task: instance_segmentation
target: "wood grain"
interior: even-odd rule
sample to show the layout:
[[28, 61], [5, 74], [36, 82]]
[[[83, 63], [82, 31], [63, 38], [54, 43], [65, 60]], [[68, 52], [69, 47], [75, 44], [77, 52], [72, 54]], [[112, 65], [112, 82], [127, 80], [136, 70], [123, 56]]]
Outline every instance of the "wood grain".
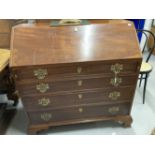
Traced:
[[[10, 63], [11, 67], [22, 66], [30, 66], [39, 65], [52, 64], [71, 63], [109, 60], [128, 59], [138, 59], [141, 55], [135, 30], [134, 25], [128, 22], [124, 23], [116, 24], [95, 24], [80, 26], [73, 26], [51, 27], [48, 26], [44, 27], [31, 25], [25, 24], [19, 25], [14, 27], [12, 33], [12, 38], [11, 47], [12, 55]], [[27, 53], [26, 56], [22, 54]], [[79, 31], [75, 31], [76, 28]], [[127, 25], [130, 24], [130, 26]], [[31, 57], [28, 56], [31, 55]]]
[[[56, 109], [68, 107], [72, 106], [89, 105], [104, 104], [102, 105], [112, 104], [116, 104], [119, 102], [123, 103], [129, 101], [127, 102], [131, 102], [132, 97], [134, 88], [132, 87], [125, 87], [123, 88], [115, 88], [117, 89], [112, 88], [91, 90], [84, 91], [84, 90], [77, 92], [73, 92], [58, 94], [52, 95], [54, 94], [42, 94], [30, 96], [23, 96], [22, 94], [22, 100], [25, 107], [28, 111], [35, 111], [43, 109], [45, 110], [50, 109]], [[110, 98], [109, 99], [109, 94], [114, 91], [119, 92], [120, 92], [120, 97], [117, 98], [119, 99], [114, 100]], [[44, 106], [40, 104], [39, 105], [39, 100], [44, 98], [47, 99], [51, 102], [48, 105]]]
[[[136, 34], [135, 29], [132, 23], [124, 20], [110, 21], [112, 20], [90, 20], [90, 25], [70, 26], [49, 27], [48, 19], [46, 22], [39, 21], [34, 25], [28, 25], [24, 24], [14, 27], [12, 32], [11, 47], [11, 59], [10, 64], [15, 82], [20, 95], [29, 118], [28, 134], [47, 129], [51, 126], [63, 125], [89, 122], [105, 120], [111, 120], [123, 122], [125, 126], [130, 126], [132, 122], [130, 114], [140, 67], [141, 63], [141, 55]], [[46, 71], [46, 75], [40, 80], [34, 73], [39, 69]], [[119, 72], [115, 73], [111, 68], [117, 64], [124, 66]], [[42, 83], [49, 87], [43, 93], [36, 87]], [[121, 78], [121, 81], [117, 87], [111, 84], [111, 79], [116, 80], [116, 78]]]
[[[91, 120], [91, 118], [105, 116], [105, 117], [109, 116], [122, 115], [128, 115], [129, 113], [129, 104], [119, 104], [115, 105], [108, 105], [88, 106], [85, 107], [85, 106], [76, 107], [60, 109], [52, 110], [47, 110], [46, 112], [42, 111], [38, 111], [35, 113], [29, 112], [28, 115], [30, 119], [30, 123], [34, 125], [52, 123], [59, 123], [65, 121], [71, 121], [82, 120], [80, 121], [87, 120]], [[45, 121], [41, 117], [42, 114], [51, 114], [51, 118], [50, 119]], [[108, 109], [112, 107], [119, 107], [119, 111], [118, 112], [110, 113]], [[79, 110], [80, 108], [84, 110], [81, 113]]]

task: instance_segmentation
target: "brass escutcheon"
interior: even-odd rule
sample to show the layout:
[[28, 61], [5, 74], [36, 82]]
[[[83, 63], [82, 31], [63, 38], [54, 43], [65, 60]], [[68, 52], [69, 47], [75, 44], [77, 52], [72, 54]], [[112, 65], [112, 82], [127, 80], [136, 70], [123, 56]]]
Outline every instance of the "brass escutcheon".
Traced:
[[123, 83], [122, 82], [122, 78], [116, 77], [112, 78], [111, 77], [110, 84], [111, 84], [116, 87], [120, 85], [119, 84]]
[[50, 113], [44, 113], [40, 115], [40, 118], [45, 121], [48, 121], [52, 118], [52, 114]]
[[78, 110], [81, 114], [83, 112], [83, 108], [79, 108]]
[[111, 71], [115, 73], [116, 74], [121, 73], [119, 72], [123, 70], [123, 65], [121, 64], [116, 63], [116, 64], [111, 66]]
[[78, 86], [82, 86], [83, 81], [81, 80], [78, 81]]
[[79, 75], [82, 71], [82, 68], [80, 67], [77, 68], [77, 72]]
[[108, 112], [112, 114], [117, 114], [115, 113], [119, 112], [119, 110], [120, 110], [118, 106], [113, 106], [115, 107], [110, 107], [108, 110]]
[[112, 92], [109, 94], [109, 98], [113, 100], [117, 100], [120, 96], [120, 92], [115, 91], [113, 92]]
[[43, 98], [38, 100], [38, 104], [42, 106], [48, 106], [50, 103], [50, 99], [48, 98]]
[[38, 84], [36, 87], [36, 88], [39, 92], [44, 93], [49, 89], [49, 85], [44, 83], [40, 83], [42, 84]]
[[82, 99], [83, 95], [82, 94], [78, 94], [78, 98], [81, 99]]
[[47, 69], [36, 69], [38, 70], [34, 70], [34, 76], [38, 77], [36, 78], [40, 80], [41, 80], [45, 78], [46, 76], [47, 75], [48, 75]]

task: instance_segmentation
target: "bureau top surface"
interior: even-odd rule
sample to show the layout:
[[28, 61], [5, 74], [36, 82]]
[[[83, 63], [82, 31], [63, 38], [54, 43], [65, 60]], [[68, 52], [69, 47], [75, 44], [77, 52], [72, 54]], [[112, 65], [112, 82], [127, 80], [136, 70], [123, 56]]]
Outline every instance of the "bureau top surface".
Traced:
[[128, 21], [122, 22], [113, 22], [98, 24], [92, 23], [87, 25], [69, 26], [59, 26], [51, 27], [48, 25], [40, 26], [38, 25], [22, 24], [14, 27], [12, 31], [11, 44], [11, 55], [10, 66], [13, 67], [27, 66], [40, 65], [57, 64], [62, 63], [90, 62], [95, 61], [118, 60], [125, 59], [140, 59], [141, 55], [138, 41], [133, 23]]

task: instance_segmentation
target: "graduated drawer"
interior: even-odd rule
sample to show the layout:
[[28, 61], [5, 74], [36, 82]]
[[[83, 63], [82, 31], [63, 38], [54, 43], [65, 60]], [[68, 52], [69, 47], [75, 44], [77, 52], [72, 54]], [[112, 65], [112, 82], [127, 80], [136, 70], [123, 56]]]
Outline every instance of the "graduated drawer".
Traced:
[[37, 109], [46, 109], [53, 108], [51, 109], [67, 107], [71, 106], [86, 105], [92, 105], [96, 103], [109, 104], [121, 102], [132, 101], [133, 96], [134, 92], [134, 87], [123, 87], [119, 89], [108, 89], [96, 90], [80, 92], [70, 93], [66, 94], [52, 95], [46, 95], [28, 96], [22, 97], [22, 100], [24, 105], [27, 110], [33, 111]]
[[67, 108], [62, 109], [48, 110], [44, 111], [28, 112], [28, 115], [30, 119], [30, 122], [34, 125], [40, 124], [55, 123], [60, 123], [70, 121], [75, 121], [77, 120], [82, 122], [88, 120], [93, 120], [96, 118], [107, 116], [124, 115], [128, 115], [130, 111], [130, 104], [128, 103], [125, 104], [109, 105], [87, 106], [83, 106]]
[[131, 73], [135, 73], [137, 72], [137, 68], [139, 64], [137, 61], [131, 61], [126, 62], [126, 61], [119, 62], [115, 61], [117, 62], [105, 63], [106, 62], [89, 63], [81, 63], [67, 64], [51, 65], [34, 67], [23, 67], [15, 69], [14, 68], [14, 73], [16, 77], [18, 80], [29, 79], [40, 79], [38, 80], [48, 79], [52, 77], [61, 76], [63, 79], [66, 75], [67, 77], [72, 76], [90, 75], [92, 74], [109, 74], [114, 75], [114, 71], [115, 69], [120, 72], [119, 73], [123, 74], [125, 73], [127, 74]]
[[[31, 94], [38, 95], [38, 94], [53, 93], [69, 91], [86, 90], [100, 88], [107, 88], [109, 87], [114, 88], [114, 84], [111, 82], [114, 81], [114, 77], [104, 77], [102, 78], [94, 78], [84, 79], [74, 80], [56, 81], [47, 81], [39, 82], [39, 81], [31, 83], [26, 83], [17, 82], [17, 87], [21, 94], [21, 95], [26, 96]], [[117, 77], [121, 80], [118, 82], [118, 86], [133, 86], [135, 85], [137, 80], [137, 76], [123, 76], [121, 77]]]

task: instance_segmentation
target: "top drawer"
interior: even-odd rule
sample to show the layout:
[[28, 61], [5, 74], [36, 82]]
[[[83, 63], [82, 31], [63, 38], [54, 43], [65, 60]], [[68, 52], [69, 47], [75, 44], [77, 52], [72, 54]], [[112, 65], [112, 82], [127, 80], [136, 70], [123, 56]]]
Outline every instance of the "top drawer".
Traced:
[[17, 75], [17, 79], [19, 80], [24, 79], [37, 79], [39, 80], [48, 79], [49, 76], [55, 78], [53, 77], [61, 76], [63, 79], [63, 77], [82, 76], [89, 76], [95, 74], [109, 74], [107, 75], [112, 76], [115, 74], [134, 74], [136, 73], [139, 66], [139, 64], [137, 61], [129, 62], [124, 62], [124, 60], [121, 64], [121, 62], [107, 63], [102, 62], [94, 63], [84, 63], [66, 64], [52, 65], [44, 66], [26, 67], [14, 69], [14, 73]]

